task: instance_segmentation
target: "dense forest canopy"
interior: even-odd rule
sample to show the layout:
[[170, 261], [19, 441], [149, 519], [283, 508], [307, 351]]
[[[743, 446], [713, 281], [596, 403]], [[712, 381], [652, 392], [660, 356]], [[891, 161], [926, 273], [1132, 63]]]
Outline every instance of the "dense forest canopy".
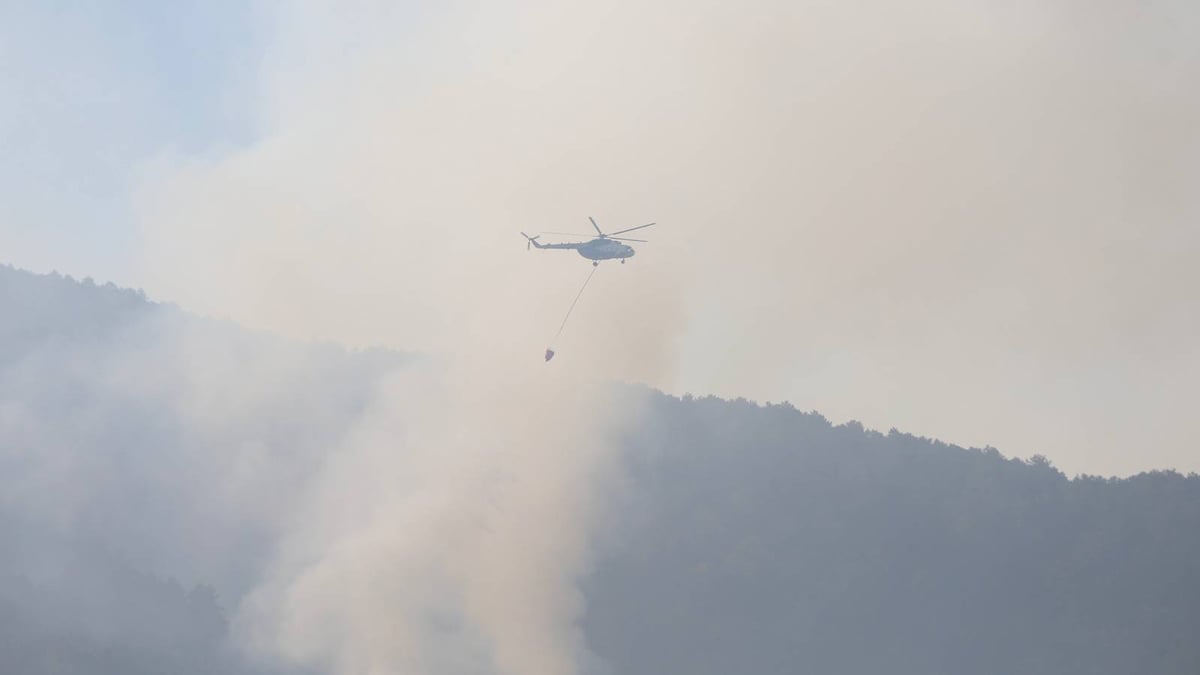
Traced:
[[[624, 675], [660, 673], [1005, 674], [1198, 673], [1200, 665], [1200, 477], [1160, 470], [1123, 479], [1063, 475], [1047, 459], [1011, 460], [994, 449], [965, 449], [893, 430], [885, 434], [781, 405], [685, 397], [620, 384], [622, 392], [645, 402], [637, 424], [623, 432], [620, 479], [611, 484], [592, 541], [595, 559], [579, 585], [586, 601], [579, 625], [593, 658], [585, 668]], [[149, 302], [138, 292], [0, 267], [0, 576], [0, 671], [27, 673], [233, 673], [300, 672], [288, 666], [253, 662], [238, 649], [232, 615], [274, 556], [276, 524], [291, 517], [291, 494], [302, 490], [386, 376], [404, 376], [417, 357], [382, 350], [350, 351], [331, 345], [293, 343]]]
[[1200, 488], [1200, 477], [1167, 472], [1148, 473], [1121, 480], [1086, 476], [1068, 479], [1041, 456], [1029, 461], [1007, 459], [994, 449], [968, 450], [892, 431], [885, 435], [851, 424], [835, 427], [816, 414], [740, 401], [657, 397], [646, 425], [629, 438], [627, 492], [608, 534], [610, 553], [586, 584], [589, 599], [586, 626], [592, 645], [622, 673], [684, 672], [959, 673], [1200, 673]]

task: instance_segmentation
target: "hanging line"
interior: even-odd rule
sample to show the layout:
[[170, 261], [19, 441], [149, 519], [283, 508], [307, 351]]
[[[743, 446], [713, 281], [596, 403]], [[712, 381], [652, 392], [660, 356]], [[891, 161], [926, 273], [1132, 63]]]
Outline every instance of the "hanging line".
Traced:
[[598, 266], [594, 266], [567, 312], [558, 331], [555, 336], [555, 340], [560, 336], [572, 312], [594, 274], [598, 268]]

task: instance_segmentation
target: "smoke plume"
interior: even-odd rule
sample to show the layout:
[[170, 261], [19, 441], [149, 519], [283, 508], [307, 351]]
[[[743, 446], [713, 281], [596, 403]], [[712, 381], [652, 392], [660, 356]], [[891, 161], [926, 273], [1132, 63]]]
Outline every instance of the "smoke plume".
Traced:
[[[472, 672], [493, 664], [506, 673], [569, 673], [581, 652], [571, 623], [581, 609], [572, 581], [587, 564], [587, 528], [615, 455], [608, 439], [634, 411], [586, 393], [599, 378], [634, 379], [665, 387], [798, 400], [799, 405], [1023, 454], [1065, 446], [1060, 462], [1123, 471], [1138, 464], [1117, 450], [1144, 427], [1096, 426], [1120, 414], [1177, 420], [1162, 446], [1183, 450], [1186, 397], [1143, 399], [1151, 388], [1181, 392], [1200, 366], [1200, 351], [1171, 337], [1195, 333], [1194, 269], [1197, 159], [1197, 48], [1184, 37], [1198, 15], [1185, 3], [1165, 3], [1135, 15], [1115, 4], [922, 2], [900, 6], [765, 2], [746, 7], [667, 0], [586, 5], [443, 3], [436, 8], [310, 5], [281, 16], [261, 73], [258, 141], [205, 156], [162, 156], [145, 170], [139, 198], [146, 286], [189, 307], [294, 337], [399, 346], [436, 356], [439, 367], [390, 378], [347, 434], [332, 445], [284, 526], [268, 570], [240, 608], [238, 628], [257, 649], [343, 672]], [[611, 230], [658, 220], [630, 264], [602, 266], [548, 368], [540, 356], [588, 267], [574, 254], [525, 253], [518, 230], [587, 230], [589, 214]]]

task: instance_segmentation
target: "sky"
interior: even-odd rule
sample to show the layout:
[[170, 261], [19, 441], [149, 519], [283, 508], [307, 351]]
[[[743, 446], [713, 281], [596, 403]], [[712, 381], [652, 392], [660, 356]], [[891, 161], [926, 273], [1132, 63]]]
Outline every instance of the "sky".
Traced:
[[102, 7], [87, 2], [1, 3], [0, 73], [0, 142], [7, 160], [0, 165], [0, 238], [10, 262], [38, 270], [58, 269], [65, 273], [135, 283], [129, 264], [131, 251], [137, 246], [136, 225], [129, 196], [140, 164], [161, 151], [210, 152], [252, 139], [253, 125], [247, 100], [264, 37], [254, 12], [236, 2], [112, 3]]
[[[650, 384], [668, 391], [791, 402], [801, 409], [1025, 457], [1042, 453], [1069, 473], [1124, 474], [1155, 468], [1200, 469], [1192, 392], [1200, 372], [1198, 285], [1200, 150], [1200, 8], [1181, 0], [1147, 3], [942, 1], [845, 3], [764, 1], [742, 5], [674, 0], [572, 4], [533, 1], [509, 3], [159, 3], [0, 5], [0, 243], [4, 263], [144, 288], [151, 297], [289, 336], [501, 360]], [[526, 252], [518, 230], [587, 231], [589, 215], [611, 230], [657, 221], [629, 265], [603, 265], [561, 340], [552, 335], [589, 266], [571, 253]], [[549, 367], [540, 360], [549, 340], [561, 354]]]

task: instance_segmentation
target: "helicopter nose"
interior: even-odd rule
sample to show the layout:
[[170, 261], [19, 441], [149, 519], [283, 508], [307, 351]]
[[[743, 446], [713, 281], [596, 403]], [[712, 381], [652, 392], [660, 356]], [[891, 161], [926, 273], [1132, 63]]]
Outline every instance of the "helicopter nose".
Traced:
[[631, 247], [627, 247], [627, 257], [633, 257], [636, 253], [636, 251]]

